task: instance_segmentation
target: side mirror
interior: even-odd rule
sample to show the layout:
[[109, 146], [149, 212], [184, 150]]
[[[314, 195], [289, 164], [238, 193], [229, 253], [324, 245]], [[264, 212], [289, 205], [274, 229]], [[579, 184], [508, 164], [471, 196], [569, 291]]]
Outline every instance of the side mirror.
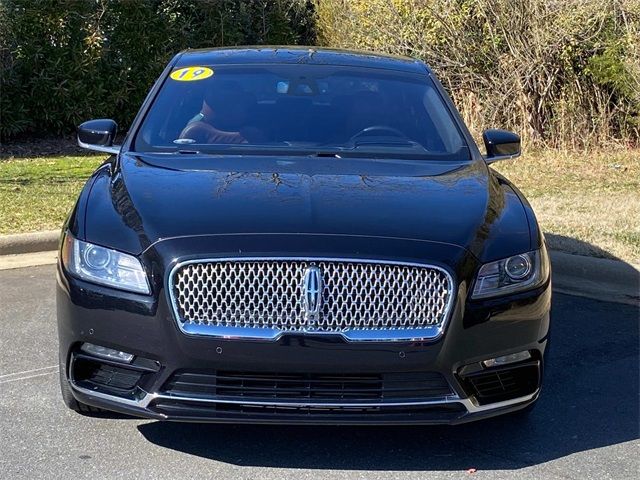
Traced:
[[110, 119], [97, 119], [85, 122], [80, 125], [77, 130], [77, 140], [80, 147], [96, 151], [116, 154], [120, 152], [120, 145], [112, 145], [117, 132], [117, 126], [116, 122]]
[[498, 161], [512, 159], [521, 155], [521, 138], [516, 134], [509, 131], [497, 129], [484, 130], [482, 137], [486, 148], [487, 154], [484, 160], [489, 164]]

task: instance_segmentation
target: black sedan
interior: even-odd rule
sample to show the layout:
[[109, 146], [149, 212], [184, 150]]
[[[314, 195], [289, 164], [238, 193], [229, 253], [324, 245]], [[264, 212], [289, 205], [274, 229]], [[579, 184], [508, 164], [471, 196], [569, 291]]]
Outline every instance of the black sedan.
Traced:
[[514, 185], [486, 165], [520, 155], [520, 137], [504, 130], [485, 131], [486, 155], [482, 155], [440, 83], [426, 64], [409, 58], [313, 48], [239, 48], [186, 51], [173, 58], [149, 93], [121, 145], [114, 145], [117, 127], [113, 120], [91, 120], [78, 127], [78, 142], [84, 147], [113, 155], [91, 175], [64, 227], [57, 271], [57, 306], [62, 397], [69, 408], [85, 412], [103, 409], [154, 419], [214, 422], [370, 424], [458, 423], [516, 411], [528, 411], [539, 395], [549, 328], [550, 268], [544, 240], [531, 207]]

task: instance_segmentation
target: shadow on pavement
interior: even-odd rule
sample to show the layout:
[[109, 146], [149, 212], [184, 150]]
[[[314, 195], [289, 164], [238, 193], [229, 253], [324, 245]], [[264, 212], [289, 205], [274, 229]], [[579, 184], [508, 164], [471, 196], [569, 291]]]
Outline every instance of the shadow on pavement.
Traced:
[[545, 238], [549, 249], [577, 255], [590, 256], [599, 258], [603, 258], [623, 261], [606, 250], [600, 247], [587, 242], [584, 242], [575, 238], [557, 234], [545, 232]]
[[639, 371], [638, 356], [638, 312], [635, 306], [613, 304], [564, 295], [556, 295], [553, 310], [553, 345], [549, 354], [544, 390], [536, 408], [527, 420], [509, 416], [453, 427], [294, 427], [167, 423], [153, 422], [138, 426], [139, 431], [151, 442], [167, 448], [236, 465], [287, 468], [328, 469], [409, 470], [516, 469], [545, 462], [575, 453], [634, 440], [639, 437], [638, 388]]
[[553, 276], [553, 286], [555, 291], [572, 295], [584, 296], [601, 300], [628, 304], [636, 307], [640, 306], [640, 263], [633, 264], [615, 257], [608, 252], [588, 243], [563, 236], [546, 234], [548, 244], [555, 246], [555, 250], [550, 251]]

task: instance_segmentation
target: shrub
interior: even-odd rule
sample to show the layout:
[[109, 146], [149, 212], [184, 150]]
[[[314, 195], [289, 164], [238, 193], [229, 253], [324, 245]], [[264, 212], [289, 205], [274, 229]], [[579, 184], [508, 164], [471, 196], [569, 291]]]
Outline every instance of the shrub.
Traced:
[[86, 119], [96, 117], [114, 118], [121, 126], [128, 126], [152, 84], [173, 54], [183, 49], [242, 44], [271, 44], [314, 43], [312, 4], [305, 0], [145, 0], [1, 0], [0, 5], [0, 59], [2, 70], [0, 86], [0, 135], [4, 140], [22, 134], [53, 134], [71, 132], [77, 124]]

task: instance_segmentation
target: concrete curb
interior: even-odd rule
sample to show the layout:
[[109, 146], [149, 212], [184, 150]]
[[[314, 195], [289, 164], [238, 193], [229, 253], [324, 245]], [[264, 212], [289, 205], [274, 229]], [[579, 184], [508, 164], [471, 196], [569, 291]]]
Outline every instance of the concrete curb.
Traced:
[[[553, 287], [556, 292], [592, 298], [604, 301], [640, 305], [640, 266], [620, 261], [570, 254], [558, 251], [550, 251], [553, 273]], [[60, 230], [0, 236], [0, 270], [55, 263]]]
[[57, 250], [60, 234], [60, 230], [51, 230], [51, 231], [6, 235], [0, 236], [0, 256], [5, 255], [11, 255]]
[[550, 251], [553, 276], [553, 289], [558, 292], [587, 297], [605, 301], [635, 305], [640, 305], [640, 266], [628, 263], [622, 261], [575, 255], [557, 251]]
[[29, 267], [33, 267], [45, 265], [52, 265], [56, 263], [58, 253], [57, 249], [52, 251], [45, 251], [21, 254], [9, 255], [0, 255], [0, 271], [7, 270]]

